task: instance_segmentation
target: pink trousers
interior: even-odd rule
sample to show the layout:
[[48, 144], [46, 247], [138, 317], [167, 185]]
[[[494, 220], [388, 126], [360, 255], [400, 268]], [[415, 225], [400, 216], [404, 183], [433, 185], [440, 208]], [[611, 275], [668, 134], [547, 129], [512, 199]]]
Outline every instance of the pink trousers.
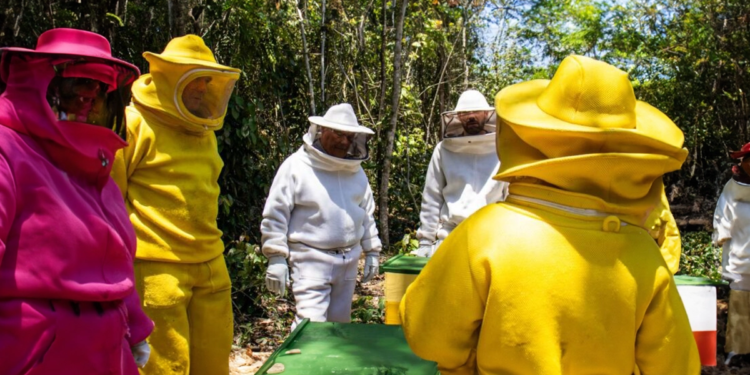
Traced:
[[88, 302], [76, 303], [64, 300], [20, 299], [0, 299], [0, 375], [44, 375], [48, 374], [63, 375], [97, 375], [101, 374], [124, 375], [138, 375], [138, 371], [127, 340], [127, 313], [121, 301], [96, 303]]

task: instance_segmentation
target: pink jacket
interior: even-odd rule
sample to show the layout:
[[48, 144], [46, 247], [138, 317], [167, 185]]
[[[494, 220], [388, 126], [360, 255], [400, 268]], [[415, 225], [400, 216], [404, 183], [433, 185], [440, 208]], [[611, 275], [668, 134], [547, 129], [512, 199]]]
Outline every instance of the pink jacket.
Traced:
[[118, 188], [110, 177], [111, 162], [116, 151], [126, 145], [115, 133], [108, 129], [91, 125], [56, 120], [45, 99], [46, 86], [55, 74], [46, 58], [12, 56], [11, 64], [4, 64], [7, 89], [0, 97], [0, 299], [65, 299], [75, 301], [124, 301], [127, 308], [131, 346], [144, 340], [153, 329], [153, 324], [142, 311], [134, 283], [133, 264], [136, 249], [135, 235]]

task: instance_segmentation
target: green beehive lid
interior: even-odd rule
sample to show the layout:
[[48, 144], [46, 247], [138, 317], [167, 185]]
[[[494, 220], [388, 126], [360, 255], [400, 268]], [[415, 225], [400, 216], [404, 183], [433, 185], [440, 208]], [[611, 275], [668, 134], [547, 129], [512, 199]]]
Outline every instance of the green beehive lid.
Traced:
[[419, 274], [430, 258], [411, 256], [400, 254], [402, 255], [397, 255], [389, 259], [381, 265], [380, 270], [381, 273], [389, 272], [390, 273], [415, 274]]
[[[256, 374], [263, 375], [275, 364], [283, 364], [284, 370], [279, 374], [290, 375], [346, 374], [379, 375], [383, 374], [402, 375], [434, 375], [439, 374], [436, 363], [423, 360], [413, 354], [405, 340], [401, 327], [388, 325], [309, 322], [306, 318], [296, 328], [282, 345], [273, 353]], [[289, 350], [299, 349], [299, 354], [286, 354]]]
[[714, 280], [709, 278], [703, 277], [692, 276], [684, 275], [677, 275], [673, 277], [676, 285], [683, 285], [706, 286], [715, 286], [728, 285], [727, 281], [721, 280]]

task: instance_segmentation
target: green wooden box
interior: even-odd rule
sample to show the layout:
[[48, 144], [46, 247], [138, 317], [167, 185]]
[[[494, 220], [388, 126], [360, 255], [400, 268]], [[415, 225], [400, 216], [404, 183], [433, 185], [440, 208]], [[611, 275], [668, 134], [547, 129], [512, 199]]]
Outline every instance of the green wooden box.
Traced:
[[[413, 354], [405, 340], [401, 327], [375, 324], [359, 324], [310, 322], [306, 318], [296, 328], [282, 345], [273, 353], [256, 374], [265, 375], [274, 364], [283, 364], [284, 370], [279, 374], [294, 375], [342, 374], [353, 375], [434, 375], [439, 374], [436, 363], [423, 360]], [[300, 354], [287, 354], [287, 352], [298, 348]]]

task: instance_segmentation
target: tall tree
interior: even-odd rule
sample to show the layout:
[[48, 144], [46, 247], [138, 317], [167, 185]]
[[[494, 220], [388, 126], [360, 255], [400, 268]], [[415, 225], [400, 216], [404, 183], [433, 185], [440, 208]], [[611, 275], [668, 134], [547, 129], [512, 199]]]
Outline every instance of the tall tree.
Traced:
[[[309, 112], [312, 116], [316, 114], [315, 96], [312, 75], [309, 58], [309, 52], [307, 46], [307, 42], [304, 24], [305, 24], [305, 19], [302, 12], [299, 8], [295, 8], [299, 18], [300, 31], [302, 43], [302, 52], [304, 56], [305, 67], [307, 75], [308, 84], [309, 88], [309, 97], [310, 107]], [[302, 0], [299, 5], [304, 8], [306, 7], [306, 0]]]
[[399, 115], [399, 107], [401, 95], [402, 41], [403, 37], [404, 21], [408, 4], [408, 0], [402, 0], [401, 5], [401, 10], [396, 25], [396, 38], [394, 51], [392, 97], [391, 117], [389, 129], [387, 133], [385, 151], [383, 158], [379, 196], [379, 206], [380, 234], [384, 247], [388, 248], [390, 245], [389, 232], [389, 209], [388, 205], [389, 191], [388, 192], [391, 169], [391, 165], [395, 136]]
[[322, 0], [321, 7], [321, 46], [320, 59], [321, 63], [320, 69], [321, 101], [321, 105], [325, 108], [326, 98], [325, 92], [326, 72], [326, 63], [325, 59], [326, 53], [326, 0]]

